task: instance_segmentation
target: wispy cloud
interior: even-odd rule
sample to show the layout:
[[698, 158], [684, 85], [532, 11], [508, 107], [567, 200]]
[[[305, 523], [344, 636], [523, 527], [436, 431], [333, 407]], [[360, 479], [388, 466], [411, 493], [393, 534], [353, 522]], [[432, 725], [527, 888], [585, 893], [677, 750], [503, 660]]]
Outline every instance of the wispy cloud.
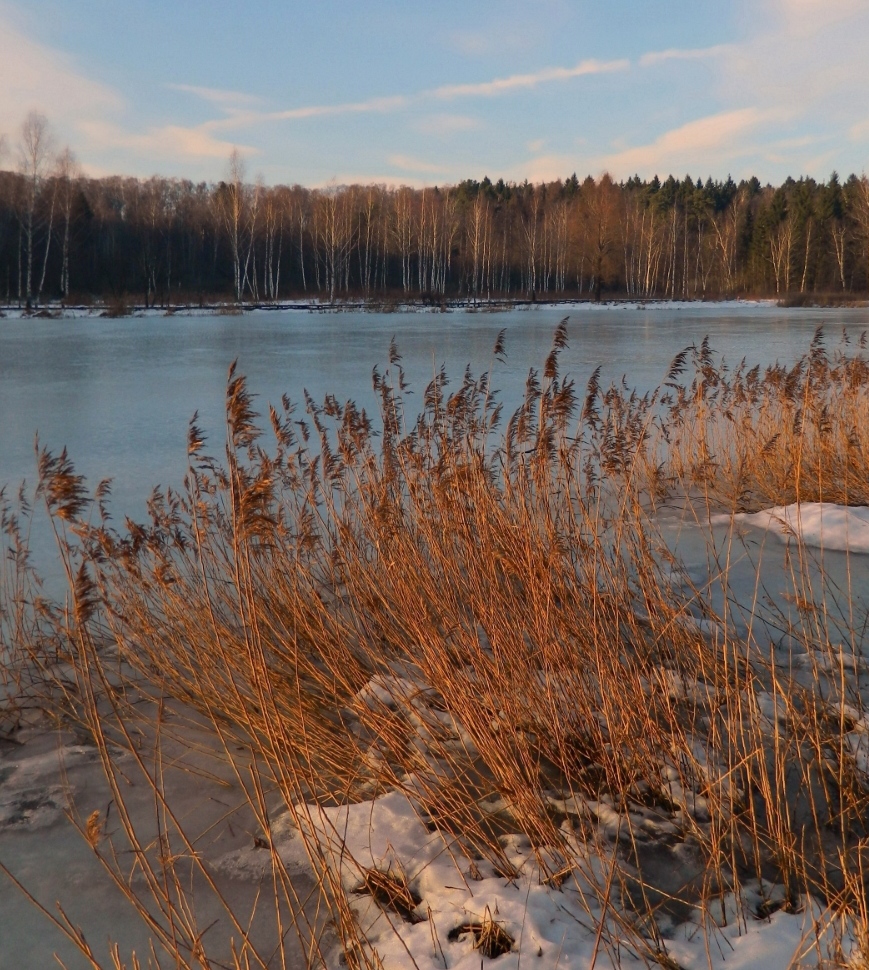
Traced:
[[266, 120], [290, 120], [347, 114], [378, 113], [388, 112], [405, 107], [408, 103], [408, 97], [401, 95], [377, 97], [362, 101], [341, 103], [333, 105], [316, 105], [289, 109], [267, 113], [262, 117]]
[[176, 125], [169, 125], [150, 128], [143, 132], [131, 132], [116, 124], [107, 121], [91, 120], [82, 123], [81, 128], [86, 135], [92, 148], [103, 149], [124, 149], [134, 152], [138, 157], [158, 161], [168, 158], [179, 159], [203, 158], [208, 159], [226, 159], [231, 151], [236, 148], [245, 154], [256, 154], [257, 150], [251, 146], [246, 146], [215, 138], [204, 126], [187, 127]]
[[733, 160], [756, 151], [756, 146], [745, 139], [763, 124], [775, 120], [774, 114], [752, 107], [702, 117], [666, 132], [648, 144], [628, 148], [610, 155], [601, 156], [597, 161], [600, 168], [609, 171], [617, 177], [626, 177], [636, 173], [644, 175], [701, 168], [706, 170], [717, 169]]
[[168, 89], [190, 94], [209, 103], [214, 104], [226, 110], [232, 110], [260, 103], [262, 99], [260, 97], [242, 92], [178, 83], [169, 83], [165, 85]]
[[[235, 129], [273, 122], [290, 121], [355, 114], [394, 112], [423, 101], [497, 96], [521, 89], [532, 89], [542, 84], [567, 81], [581, 77], [630, 69], [630, 62], [625, 59], [612, 61], [586, 60], [573, 67], [549, 67], [534, 73], [514, 75], [487, 81], [453, 85], [445, 85], [410, 95], [397, 95], [377, 97], [361, 101], [303, 106], [272, 111], [244, 110], [222, 104], [227, 116], [202, 123], [202, 128], [212, 131]], [[462, 118], [461, 124], [471, 128], [474, 123]], [[441, 119], [453, 119], [457, 116], [441, 115]], [[179, 86], [186, 90], [202, 90], [187, 86]], [[219, 104], [216, 96], [210, 100]]]
[[731, 49], [731, 45], [716, 45], [711, 47], [690, 49], [683, 49], [673, 48], [660, 51], [649, 52], [641, 56], [638, 64], [642, 67], [651, 67], [671, 61], [696, 61], [709, 60], [720, 56], [726, 53]]
[[588, 60], [583, 61], [573, 67], [549, 67], [532, 73], [518, 74], [481, 82], [440, 86], [429, 93], [436, 98], [449, 99], [465, 97], [489, 97], [520, 89], [531, 89], [543, 84], [561, 81], [566, 81], [579, 77], [628, 70], [631, 62], [626, 59], [608, 61]]
[[449, 46], [468, 57], [486, 57], [507, 52], [527, 51], [539, 44], [544, 33], [533, 19], [530, 25], [527, 20], [521, 24], [514, 22], [487, 25], [485, 29], [471, 30], [466, 28], [452, 31], [449, 36]]
[[575, 0], [501, 0], [497, 5], [497, 15], [493, 16], [480, 5], [467, 4], [467, 15], [450, 23], [451, 29], [443, 37], [450, 48], [469, 58], [496, 58], [547, 49], [552, 38], [560, 35], [574, 12]]
[[363, 101], [313, 105], [272, 111], [242, 110], [228, 111], [225, 117], [204, 122], [201, 127], [209, 131], [233, 130], [275, 122], [300, 120], [358, 114], [391, 112], [405, 107], [410, 102], [406, 96], [377, 97]]

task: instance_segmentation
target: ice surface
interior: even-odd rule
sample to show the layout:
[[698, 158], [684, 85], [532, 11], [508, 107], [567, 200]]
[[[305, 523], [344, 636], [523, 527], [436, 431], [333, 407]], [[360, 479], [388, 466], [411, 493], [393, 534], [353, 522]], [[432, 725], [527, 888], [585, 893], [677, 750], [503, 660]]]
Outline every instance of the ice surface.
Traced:
[[[97, 809], [104, 821], [103, 849], [109, 837], [118, 848], [120, 864], [137, 891], [148, 893], [123, 834], [96, 746], [67, 733], [32, 729], [18, 734], [18, 743], [0, 741], [0, 862], [54, 915], [58, 901], [75, 925], [81, 927], [102, 966], [110, 967], [109, 946], [115, 940], [128, 967], [134, 950], [140, 958], [148, 956], [149, 931], [130, 903], [123, 897], [65, 813], [74, 805], [83, 819]], [[221, 768], [214, 743], [203, 729], [185, 724], [182, 741], [165, 739], [167, 795], [220, 889], [244, 924], [250, 919], [251, 933], [269, 954], [275, 949], [275, 911], [266, 904], [272, 879], [270, 853], [255, 841], [262, 835], [228, 766]], [[91, 966], [5, 876], [0, 872], [0, 970], [42, 970], [57, 965], [52, 954], [57, 953], [70, 970]], [[200, 875], [192, 879], [197, 920], [206, 933], [207, 950], [229, 964], [231, 940], [239, 935]], [[129, 754], [116, 756], [125, 801], [145, 845], [154, 839], [154, 794]], [[281, 852], [304, 897], [312, 885], [301, 841], [284, 833]], [[289, 941], [290, 968], [304, 966], [291, 932]]]

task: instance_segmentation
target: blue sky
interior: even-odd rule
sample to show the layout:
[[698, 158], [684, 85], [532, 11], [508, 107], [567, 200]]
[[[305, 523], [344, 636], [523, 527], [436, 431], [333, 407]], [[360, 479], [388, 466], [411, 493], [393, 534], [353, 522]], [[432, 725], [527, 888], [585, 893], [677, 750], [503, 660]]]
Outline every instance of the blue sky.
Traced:
[[869, 165], [869, 0], [443, 0], [426, 3], [391, 0], [249, 0], [245, 5], [211, 0], [0, 0], [0, 133], [6, 134], [5, 166], [15, 164], [18, 133], [26, 112], [34, 107], [47, 115], [59, 146], [69, 143], [87, 172], [95, 174], [168, 175], [210, 180], [224, 176], [233, 146], [244, 152], [248, 174], [275, 183], [385, 182], [391, 184], [445, 184], [470, 176], [536, 180], [609, 171], [618, 179], [632, 175], [748, 176], [776, 183], [788, 175], [863, 172]]

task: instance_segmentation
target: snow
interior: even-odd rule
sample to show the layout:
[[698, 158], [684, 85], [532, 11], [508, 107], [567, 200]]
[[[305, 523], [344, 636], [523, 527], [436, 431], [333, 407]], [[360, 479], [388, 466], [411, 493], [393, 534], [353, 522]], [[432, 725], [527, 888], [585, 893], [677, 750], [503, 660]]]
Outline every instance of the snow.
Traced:
[[[543, 969], [648, 966], [649, 952], [624, 930], [629, 915], [613, 898], [605, 915], [601, 903], [613, 852], [622, 853], [638, 840], [664, 839], [671, 869], [690, 868], [694, 851], [683, 820], [708, 821], [708, 801], [698, 793], [712, 782], [725, 787], [727, 778], [699, 741], [692, 745], [692, 765], [662, 765], [662, 774], [676, 809], [671, 822], [656, 811], [632, 806], [630, 829], [607, 795], [597, 800], [573, 794], [561, 798], [546, 794], [553, 809], [569, 818], [561, 827], [571, 848], [572, 863], [567, 866], [552, 847], [534, 850], [522, 834], [506, 835], [500, 839], [511, 872], [499, 871], [447, 832], [430, 830], [415, 777], [405, 777], [402, 788], [369, 801], [337, 807], [295, 806], [307, 834], [326, 849], [324, 857], [347, 891], [363, 933], [386, 970], [410, 966], [475, 970], [482, 964], [472, 933], [461, 930], [490, 918], [513, 940], [510, 952], [481, 965], [514, 968], [530, 965]], [[823, 914], [811, 899], [795, 913], [776, 912], [769, 918], [754, 917], [762, 903], [784, 899], [784, 887], [745, 883], [739, 899], [730, 894], [684, 923], [661, 916], [660, 923], [665, 951], [683, 968], [791, 967]], [[407, 664], [393, 674], [377, 674], [359, 692], [356, 699], [374, 709], [412, 706], [429, 688]], [[408, 887], [419, 901], [409, 920], [362, 892], [369, 871], [387, 873]], [[667, 695], [710, 702], [714, 695], [708, 686], [662, 667], [656, 680]], [[782, 717], [774, 696], [759, 690], [752, 699], [758, 717], [770, 724]], [[480, 802], [478, 807], [495, 815], [510, 809], [503, 797]], [[420, 756], [429, 759], [423, 718], [417, 723]], [[687, 791], [682, 784], [694, 774], [697, 784]], [[443, 724], [449, 730], [460, 731], [457, 725]]]
[[[392, 792], [370, 802], [312, 811], [309, 824], [329, 851], [327, 855], [350, 895], [361, 927], [387, 970], [416, 966], [421, 970], [478, 970], [481, 966], [509, 970], [530, 966], [543, 970], [589, 969], [596, 952], [595, 967], [643, 968], [649, 964], [614, 918], [604, 918], [604, 932], [598, 940], [601, 906], [589, 880], [605, 881], [608, 863], [600, 851], [590, 850], [583, 866], [568, 873], [564, 881], [547, 879], [528, 843], [518, 836], [504, 839], [505, 850], [517, 874], [507, 879], [482, 860], [472, 863], [462, 846], [442, 833], [430, 833], [420, 820], [417, 808], [406, 794]], [[821, 916], [816, 904], [807, 899], [800, 913], [775, 912], [769, 919], [746, 916], [764, 899], [776, 898], [776, 894], [748, 886], [739, 902], [729, 894], [702, 919], [670, 927], [664, 944], [669, 955], [683, 968], [713, 967], [717, 970], [759, 967], [775, 970], [791, 967], [813, 933], [814, 919]], [[366, 867], [389, 872], [405, 880], [421, 900], [416, 911], [418, 922], [407, 922], [359, 891]], [[493, 960], [481, 959], [470, 933], [457, 933], [463, 926], [483, 920], [487, 913], [514, 940], [511, 951]], [[780, 897], [784, 887], [775, 887]]]
[[723, 525], [732, 522], [771, 532], [786, 542], [794, 537], [805, 546], [835, 551], [869, 554], [869, 507], [850, 507], [829, 503], [796, 503], [786, 506], [776, 507], [754, 513], [740, 513], [732, 516], [716, 515], [711, 518], [712, 525]]

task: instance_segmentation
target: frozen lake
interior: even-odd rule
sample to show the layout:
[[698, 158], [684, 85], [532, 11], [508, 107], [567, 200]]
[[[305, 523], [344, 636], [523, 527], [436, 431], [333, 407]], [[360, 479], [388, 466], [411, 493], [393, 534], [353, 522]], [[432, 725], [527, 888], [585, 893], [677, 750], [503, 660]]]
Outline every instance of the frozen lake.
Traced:
[[[456, 383], [469, 363], [476, 373], [489, 369], [507, 411], [518, 404], [529, 367], [541, 368], [558, 321], [568, 315], [569, 349], [562, 355], [562, 369], [582, 388], [595, 367], [602, 364], [604, 382], [625, 376], [630, 385], [646, 391], [661, 382], [675, 353], [709, 335], [713, 349], [735, 364], [744, 356], [752, 363], [789, 362], [807, 349], [815, 328], [823, 323], [832, 346], [845, 326], [855, 340], [869, 324], [869, 309], [787, 310], [768, 305], [728, 303], [645, 306], [558, 306], [496, 312], [321, 313], [294, 310], [250, 312], [242, 316], [173, 315], [120, 319], [0, 320], [0, 485], [35, 479], [34, 435], [53, 452], [66, 447], [76, 467], [93, 484], [106, 476], [114, 480], [112, 509], [118, 522], [122, 513], [142, 517], [146, 498], [155, 485], [180, 485], [186, 465], [186, 428], [195, 410], [209, 436], [211, 453], [220, 455], [223, 445], [223, 399], [227, 368], [236, 357], [262, 410], [285, 393], [299, 405], [305, 388], [318, 400], [328, 392], [371, 409], [377, 408], [370, 381], [373, 366], [385, 367], [390, 340], [395, 337], [417, 398], [442, 362]], [[492, 349], [500, 329], [506, 329], [507, 363], [493, 361]], [[37, 555], [45, 570], [51, 550], [37, 537]]]
[[[370, 384], [373, 366], [385, 367], [389, 342], [395, 337], [414, 390], [419, 394], [442, 362], [455, 382], [469, 363], [476, 373], [492, 368], [493, 382], [508, 407], [518, 402], [529, 367], [542, 367], [557, 322], [568, 315], [569, 349], [562, 355], [562, 369], [583, 385], [597, 364], [603, 366], [603, 380], [625, 377], [641, 391], [658, 385], [675, 353], [709, 334], [712, 348], [734, 363], [744, 356], [753, 364], [789, 361], [806, 350], [816, 325], [824, 324], [831, 345], [845, 326], [855, 336], [869, 325], [869, 310], [786, 310], [764, 305], [684, 305], [663, 307], [549, 307], [493, 313], [319, 313], [265, 310], [238, 316], [181, 316], [119, 319], [2, 320], [0, 328], [0, 483], [14, 483], [34, 475], [33, 443], [35, 432], [52, 451], [66, 446], [79, 469], [94, 478], [114, 477], [116, 500], [126, 508], [137, 506], [154, 484], [179, 484], [185, 466], [187, 421], [199, 409], [202, 427], [211, 432], [215, 450], [222, 444], [223, 393], [228, 365], [236, 358], [263, 406], [286, 393], [298, 404], [305, 388], [317, 399], [330, 392], [373, 409], [376, 405]], [[492, 347], [501, 328], [506, 329], [507, 363], [493, 362]]]

